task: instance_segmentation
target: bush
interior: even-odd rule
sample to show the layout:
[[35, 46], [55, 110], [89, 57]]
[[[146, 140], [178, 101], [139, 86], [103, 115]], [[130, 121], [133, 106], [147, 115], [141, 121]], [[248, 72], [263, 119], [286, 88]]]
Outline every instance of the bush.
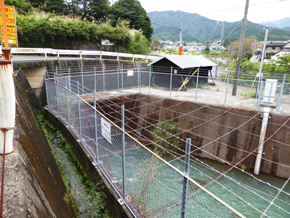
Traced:
[[[175, 152], [179, 152], [178, 151], [181, 146], [181, 143], [178, 137], [171, 136], [176, 134], [178, 130], [178, 123], [173, 121], [166, 121], [165, 117], [164, 120], [164, 122], [157, 124], [157, 127], [153, 128], [153, 129], [150, 134], [150, 138], [154, 141], [158, 143], [160, 146]], [[156, 152], [160, 155], [164, 153], [164, 151], [162, 149], [158, 148], [157, 147]]]
[[5, 5], [14, 6], [15, 6], [15, 8], [18, 14], [26, 14], [32, 10], [32, 5], [28, 2], [21, 0], [5, 0]]
[[138, 31], [131, 32], [126, 21], [120, 21], [116, 27], [111, 26], [110, 21], [106, 20], [100, 23], [86, 21], [76, 17], [62, 16], [58, 16], [52, 13], [34, 12], [27, 15], [17, 15], [19, 47], [45, 47], [65, 49], [73, 49], [78, 48], [83, 44], [89, 42], [100, 45], [102, 40], [107, 39], [114, 44], [115, 47], [123, 47], [130, 52], [137, 54], [148, 54], [150, 42]]

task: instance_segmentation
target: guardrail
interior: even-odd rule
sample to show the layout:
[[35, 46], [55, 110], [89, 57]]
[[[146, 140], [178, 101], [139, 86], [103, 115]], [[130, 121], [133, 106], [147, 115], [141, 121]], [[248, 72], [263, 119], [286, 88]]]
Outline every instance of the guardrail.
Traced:
[[114, 52], [100, 51], [80, 50], [64, 50], [60, 49], [44, 48], [11, 48], [11, 54], [15, 55], [16, 54], [44, 54], [45, 56], [45, 60], [47, 59], [47, 55], [56, 55], [58, 60], [61, 54], [62, 55], [79, 56], [81, 60], [83, 56], [83, 55], [90, 56], [99, 56], [101, 60], [104, 56], [116, 57], [117, 61], [120, 58], [132, 58], [132, 62], [133, 60], [134, 62], [135, 58], [142, 59], [146, 59], [147, 63], [149, 58], [151, 60], [156, 60], [161, 57], [155, 56], [142, 55], [136, 54], [122, 53]]

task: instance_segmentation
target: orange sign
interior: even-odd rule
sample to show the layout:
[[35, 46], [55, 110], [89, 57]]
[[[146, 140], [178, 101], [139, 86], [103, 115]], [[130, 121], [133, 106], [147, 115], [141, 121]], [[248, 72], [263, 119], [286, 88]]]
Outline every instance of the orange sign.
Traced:
[[[5, 8], [6, 18], [7, 31], [8, 37], [8, 43], [12, 45], [18, 45], [17, 38], [16, 22], [15, 17], [15, 7], [13, 6], [7, 6], [6, 4]], [[2, 17], [0, 12], [0, 20], [1, 32], [1, 36], [2, 44], [4, 44], [4, 40], [2, 24]], [[1, 13], [1, 9], [0, 7], [0, 11]]]
[[181, 46], [179, 47], [179, 51], [178, 55], [182, 55], [183, 49], [183, 47]]

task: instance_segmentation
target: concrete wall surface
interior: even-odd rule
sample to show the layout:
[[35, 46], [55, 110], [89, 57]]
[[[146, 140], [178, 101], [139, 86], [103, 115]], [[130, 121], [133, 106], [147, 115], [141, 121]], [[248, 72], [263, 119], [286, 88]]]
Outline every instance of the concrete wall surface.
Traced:
[[[33, 91], [23, 87], [22, 82], [27, 85], [26, 76], [18, 76], [14, 78], [16, 97], [16, 119], [13, 145], [15, 150], [10, 154], [6, 155], [5, 159], [4, 200], [4, 217], [41, 217], [45, 218], [50, 217], [77, 217], [67, 197], [67, 190], [64, 184], [57, 165], [51, 151], [45, 136], [36, 118], [32, 107], [29, 101], [37, 101], [36, 97], [32, 95], [28, 98], [28, 94]], [[1, 173], [2, 171], [2, 158], [0, 158], [1, 164]]]
[[[126, 109], [134, 113], [128, 113], [127, 123], [134, 129], [141, 129], [141, 134], [150, 139], [150, 132], [154, 127], [152, 124], [156, 125], [167, 120], [172, 120], [178, 123], [179, 131], [175, 134], [184, 140], [181, 143], [181, 149], [185, 150], [185, 138], [192, 138], [192, 149], [194, 155], [198, 157], [219, 161], [223, 160], [233, 164], [241, 163], [247, 166], [248, 169], [253, 169], [256, 157], [256, 151], [259, 142], [262, 120], [262, 113], [259, 111], [210, 105], [187, 101], [182, 101], [159, 97], [152, 95], [134, 94], [109, 99], [119, 105], [124, 104]], [[290, 140], [290, 119], [288, 116], [275, 113], [271, 113], [266, 133], [263, 158], [268, 160], [262, 160], [261, 168], [261, 172], [271, 174], [284, 178], [288, 178], [290, 173], [290, 148], [289, 144]], [[111, 108], [107, 107], [105, 102], [103, 101], [98, 103], [106, 113], [113, 112]], [[136, 122], [140, 125], [138, 128]], [[139, 128], [141, 126], [146, 128]]]

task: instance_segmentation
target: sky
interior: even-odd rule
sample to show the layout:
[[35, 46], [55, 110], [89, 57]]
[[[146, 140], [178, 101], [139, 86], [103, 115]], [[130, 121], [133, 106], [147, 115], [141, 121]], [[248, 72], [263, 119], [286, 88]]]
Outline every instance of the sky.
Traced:
[[[243, 19], [244, 15], [246, 0], [139, 0], [143, 8], [148, 12], [157, 11], [178, 10], [191, 13], [197, 13], [203, 16], [214, 20], [223, 21], [234, 22]], [[290, 0], [249, 0], [248, 20], [257, 23], [268, 21], [274, 21], [279, 20], [286, 17], [290, 17]]]

